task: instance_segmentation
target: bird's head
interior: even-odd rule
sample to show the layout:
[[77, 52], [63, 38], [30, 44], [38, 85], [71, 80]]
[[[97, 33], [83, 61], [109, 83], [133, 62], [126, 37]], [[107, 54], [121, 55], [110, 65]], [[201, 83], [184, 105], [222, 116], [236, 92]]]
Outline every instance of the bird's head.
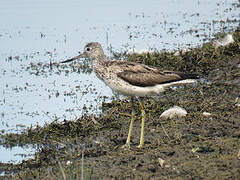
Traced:
[[100, 44], [97, 42], [91, 42], [87, 44], [86, 44], [84, 48], [83, 53], [82, 53], [79, 55], [74, 57], [61, 62], [62, 63], [70, 62], [80, 58], [88, 58], [94, 60], [98, 58], [104, 57], [104, 53], [102, 48]]

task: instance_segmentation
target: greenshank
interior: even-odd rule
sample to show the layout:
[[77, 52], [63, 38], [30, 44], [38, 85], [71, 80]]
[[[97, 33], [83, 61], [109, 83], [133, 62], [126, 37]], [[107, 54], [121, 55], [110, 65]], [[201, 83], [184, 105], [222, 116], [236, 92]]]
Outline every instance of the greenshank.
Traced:
[[[155, 67], [151, 67], [146, 65], [133, 62], [124, 61], [120, 60], [111, 60], [105, 56], [103, 50], [101, 46], [98, 42], [89, 42], [84, 48], [83, 53], [75, 57], [65, 60], [60, 63], [65, 63], [73, 61], [80, 58], [88, 58], [92, 60], [93, 69], [98, 78], [102, 80], [105, 84], [111, 88], [112, 90], [124, 95], [134, 97], [144, 97], [149, 96], [156, 95], [164, 91], [167, 87], [184, 84], [192, 83], [196, 82], [197, 76], [193, 74], [163, 70]], [[146, 115], [142, 102], [138, 98], [142, 116], [141, 128], [140, 143], [138, 147], [142, 148], [144, 144], [144, 127], [145, 123]], [[130, 148], [130, 140], [132, 133], [133, 124], [135, 119], [135, 114], [133, 109], [129, 129], [128, 136], [124, 147]]]

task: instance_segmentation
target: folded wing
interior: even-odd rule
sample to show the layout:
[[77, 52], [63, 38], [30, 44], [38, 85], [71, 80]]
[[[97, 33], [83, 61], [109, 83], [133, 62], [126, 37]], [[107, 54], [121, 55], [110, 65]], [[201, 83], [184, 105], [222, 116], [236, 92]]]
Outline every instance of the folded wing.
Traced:
[[[180, 81], [186, 79], [197, 79], [196, 75], [178, 72], [168, 71], [164, 71], [154, 67], [150, 67], [145, 65], [131, 62], [121, 61], [112, 61], [113, 62], [112, 64], [110, 60], [109, 62], [109, 66], [110, 65], [122, 68], [118, 68], [121, 69], [116, 75], [125, 81], [133, 85], [142, 87], [153, 86], [160, 84], [164, 84], [167, 83]], [[116, 71], [118, 71], [118, 69], [117, 69], [113, 67]]]

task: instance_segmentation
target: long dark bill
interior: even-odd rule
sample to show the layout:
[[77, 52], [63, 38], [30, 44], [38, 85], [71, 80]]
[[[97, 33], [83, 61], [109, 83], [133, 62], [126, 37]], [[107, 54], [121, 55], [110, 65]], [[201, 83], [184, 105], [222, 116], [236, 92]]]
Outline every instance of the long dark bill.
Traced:
[[85, 55], [84, 54], [80, 54], [80, 55], [74, 57], [61, 62], [59, 63], [65, 63], [73, 61], [80, 58], [85, 58]]

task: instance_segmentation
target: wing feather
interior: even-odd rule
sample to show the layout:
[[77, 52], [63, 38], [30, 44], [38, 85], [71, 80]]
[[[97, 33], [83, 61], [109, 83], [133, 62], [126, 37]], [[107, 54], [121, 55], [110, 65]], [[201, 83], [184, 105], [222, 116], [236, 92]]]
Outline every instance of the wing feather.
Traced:
[[157, 85], [158, 84], [163, 84], [182, 80], [187, 79], [197, 79], [196, 75], [189, 74], [185, 73], [170, 71], [168, 71], [162, 70], [158, 68], [132, 62], [120, 61], [108, 61], [108, 66], [111, 66], [110, 70], [111, 69], [116, 72], [117, 76], [127, 82], [133, 85], [142, 87], [153, 86]]

